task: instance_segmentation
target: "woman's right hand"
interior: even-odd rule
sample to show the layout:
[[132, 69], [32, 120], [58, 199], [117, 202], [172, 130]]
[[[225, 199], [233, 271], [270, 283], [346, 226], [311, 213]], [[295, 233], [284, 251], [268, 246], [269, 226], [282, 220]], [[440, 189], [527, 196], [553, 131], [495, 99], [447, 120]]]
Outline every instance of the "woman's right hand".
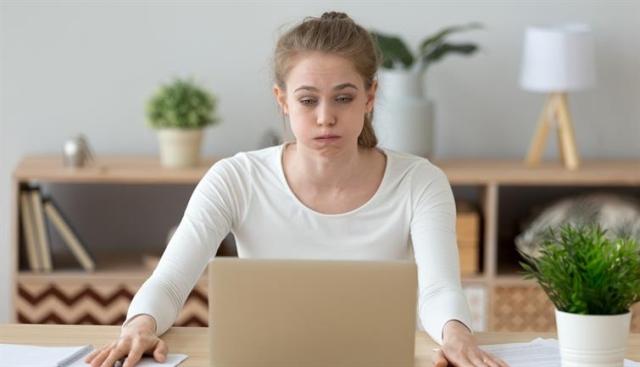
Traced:
[[156, 361], [163, 362], [166, 360], [168, 349], [167, 344], [157, 336], [154, 332], [156, 328], [155, 321], [150, 315], [142, 314], [131, 319], [127, 324], [122, 327], [121, 333], [119, 339], [108, 344], [99, 349], [95, 350], [86, 357], [84, 361], [90, 363], [91, 367], [113, 367], [116, 361], [126, 358], [122, 367], [133, 367], [141, 358], [144, 353], [151, 353]]

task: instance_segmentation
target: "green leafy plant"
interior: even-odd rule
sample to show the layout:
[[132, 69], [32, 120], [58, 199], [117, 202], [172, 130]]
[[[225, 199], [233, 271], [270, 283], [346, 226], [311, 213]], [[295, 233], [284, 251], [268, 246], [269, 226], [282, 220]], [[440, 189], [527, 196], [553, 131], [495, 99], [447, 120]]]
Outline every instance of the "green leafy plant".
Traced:
[[545, 235], [539, 256], [534, 258], [519, 251], [525, 262], [519, 262], [524, 269], [525, 279], [536, 279], [558, 310], [570, 313], [590, 315], [613, 315], [626, 313], [634, 303], [640, 301], [640, 248], [639, 243], [629, 237], [619, 237], [612, 240], [605, 237], [606, 231], [596, 224], [574, 226], [570, 224], [565, 224], [555, 231], [551, 228]]
[[213, 115], [216, 105], [216, 97], [189, 79], [176, 79], [172, 82], [161, 86], [149, 100], [147, 104], [147, 116], [150, 126], [154, 128], [200, 128], [217, 123], [219, 120]]
[[451, 43], [446, 40], [447, 36], [453, 33], [474, 29], [482, 28], [481, 23], [471, 23], [464, 25], [458, 25], [445, 28], [434, 34], [426, 38], [421, 42], [416, 57], [410, 50], [402, 39], [398, 36], [386, 34], [374, 31], [370, 32], [376, 41], [383, 54], [383, 62], [382, 67], [388, 69], [394, 69], [401, 68], [406, 70], [413, 69], [420, 73], [425, 72], [428, 67], [432, 64], [439, 61], [449, 54], [456, 54], [471, 55], [477, 51], [478, 46], [472, 43]]

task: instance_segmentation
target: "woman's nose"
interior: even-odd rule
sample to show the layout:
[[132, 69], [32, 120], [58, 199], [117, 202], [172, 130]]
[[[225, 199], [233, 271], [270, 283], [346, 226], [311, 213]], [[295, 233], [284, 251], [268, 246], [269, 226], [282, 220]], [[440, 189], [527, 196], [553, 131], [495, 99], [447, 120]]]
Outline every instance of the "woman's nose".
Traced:
[[334, 125], [336, 122], [336, 117], [334, 112], [331, 107], [328, 103], [321, 103], [318, 108], [317, 121], [317, 125]]

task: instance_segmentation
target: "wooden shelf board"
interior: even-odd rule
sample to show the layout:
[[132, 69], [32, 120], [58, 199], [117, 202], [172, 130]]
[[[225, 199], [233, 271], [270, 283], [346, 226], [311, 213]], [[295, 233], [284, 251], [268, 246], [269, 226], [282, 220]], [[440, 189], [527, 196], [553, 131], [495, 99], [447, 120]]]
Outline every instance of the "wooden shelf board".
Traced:
[[[444, 170], [452, 185], [483, 185], [494, 182], [511, 185], [640, 185], [640, 159], [584, 160], [578, 170], [567, 170], [558, 162], [544, 162], [537, 166], [527, 166], [523, 160], [473, 159], [437, 159], [432, 162]], [[26, 156], [14, 170], [14, 177], [20, 181], [35, 180], [55, 182], [122, 183], [197, 183], [208, 169], [217, 159], [210, 157], [204, 158], [199, 166], [193, 168], [175, 169], [161, 167], [157, 156], [124, 155], [101, 155], [89, 166], [78, 169], [64, 167], [61, 155], [49, 155]]]
[[535, 285], [537, 284], [535, 280], [531, 280], [525, 279], [521, 276], [515, 275], [501, 275], [494, 278], [494, 285], [517, 285], [521, 286], [526, 285]]
[[485, 285], [488, 281], [486, 276], [482, 274], [479, 274], [475, 275], [462, 275], [461, 280], [464, 286], [465, 285], [474, 285], [478, 284], [481, 285]]
[[496, 183], [506, 185], [574, 185], [578, 186], [591, 185], [640, 185], [640, 159], [584, 160], [578, 170], [568, 170], [558, 162], [544, 162], [535, 167], [527, 166], [523, 160], [458, 159], [445, 159], [432, 161], [446, 173], [452, 185], [484, 185], [490, 183]]
[[40, 156], [29, 156], [20, 161], [14, 172], [14, 178], [20, 181], [36, 181], [78, 183], [126, 183], [149, 184], [192, 184], [197, 183], [216, 160], [215, 158], [204, 158], [197, 167], [180, 169], [162, 167], [157, 156], [100, 156], [88, 166], [80, 168], [73, 168], [65, 167], [61, 156], [42, 155]]

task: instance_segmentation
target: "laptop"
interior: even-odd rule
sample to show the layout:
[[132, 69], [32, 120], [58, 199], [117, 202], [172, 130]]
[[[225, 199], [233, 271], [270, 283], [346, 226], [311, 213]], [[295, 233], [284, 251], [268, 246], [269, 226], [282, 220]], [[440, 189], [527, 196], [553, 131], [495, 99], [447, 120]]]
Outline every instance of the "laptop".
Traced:
[[217, 258], [209, 263], [209, 326], [211, 367], [358, 367], [391, 366], [398, 367], [413, 366], [416, 328], [417, 280], [416, 263], [409, 261], [278, 260], [256, 259]]

